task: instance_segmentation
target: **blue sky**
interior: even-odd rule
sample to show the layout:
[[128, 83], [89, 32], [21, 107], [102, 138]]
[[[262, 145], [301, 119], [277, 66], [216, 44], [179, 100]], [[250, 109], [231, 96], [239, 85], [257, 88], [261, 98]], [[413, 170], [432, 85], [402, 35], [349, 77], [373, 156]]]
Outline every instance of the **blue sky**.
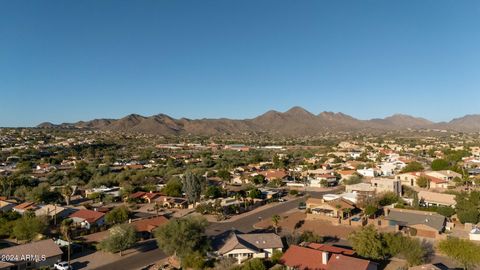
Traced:
[[480, 2], [444, 0], [353, 1], [219, 0], [213, 1], [134, 0], [36, 1], [0, 1], [0, 126], [32, 126], [44, 121], [57, 123], [100, 118], [117, 118], [132, 113], [147, 115], [165, 113], [175, 117], [203, 118], [208, 117], [250, 118], [271, 109], [283, 111], [297, 104], [316, 114], [322, 111], [340, 111], [362, 119], [405, 113], [440, 121], [480, 112]]

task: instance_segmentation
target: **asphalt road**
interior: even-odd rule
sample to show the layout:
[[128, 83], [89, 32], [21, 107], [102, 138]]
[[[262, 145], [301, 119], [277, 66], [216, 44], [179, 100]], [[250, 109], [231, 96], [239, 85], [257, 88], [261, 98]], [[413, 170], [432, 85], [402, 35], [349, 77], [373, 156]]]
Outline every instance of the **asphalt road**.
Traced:
[[[253, 225], [257, 223], [262, 219], [270, 219], [273, 215], [280, 214], [298, 207], [299, 202], [305, 201], [305, 197], [300, 197], [279, 204], [253, 214], [248, 215], [235, 221], [227, 222], [211, 223], [206, 232], [210, 236], [218, 235], [232, 229], [238, 230], [244, 232], [249, 232], [254, 230]], [[119, 260], [95, 269], [100, 270], [141, 269], [152, 264], [166, 257], [166, 255], [157, 247], [156, 242], [152, 240], [141, 246], [142, 252]], [[319, 197], [328, 192], [308, 192], [309, 195], [313, 197]]]
[[141, 269], [154, 263], [166, 257], [166, 256], [158, 247], [154, 239], [147, 242], [140, 247], [141, 252], [135, 255], [121, 259], [112, 263], [94, 269], [97, 270], [120, 270], [127, 269], [132, 270], [137, 269]]

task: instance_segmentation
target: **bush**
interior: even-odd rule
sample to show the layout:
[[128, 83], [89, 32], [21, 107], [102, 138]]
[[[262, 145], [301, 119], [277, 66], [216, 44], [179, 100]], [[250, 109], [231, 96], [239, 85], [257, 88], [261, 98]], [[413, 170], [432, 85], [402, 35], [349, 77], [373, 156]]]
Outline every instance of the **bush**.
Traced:
[[450, 165], [448, 161], [443, 159], [434, 159], [431, 165], [432, 170], [437, 171], [444, 170], [448, 169]]
[[413, 161], [414, 162], [410, 162], [407, 166], [403, 168], [401, 172], [404, 173], [410, 172], [414, 172], [423, 171], [424, 168], [423, 167], [419, 162]]

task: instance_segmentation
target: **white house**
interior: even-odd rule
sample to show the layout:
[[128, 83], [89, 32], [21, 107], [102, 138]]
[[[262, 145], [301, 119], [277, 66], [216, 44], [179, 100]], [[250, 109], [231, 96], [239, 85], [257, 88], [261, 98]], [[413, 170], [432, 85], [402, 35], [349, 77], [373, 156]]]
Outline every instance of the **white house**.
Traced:
[[270, 258], [275, 250], [283, 251], [283, 243], [280, 237], [273, 233], [252, 233], [244, 234], [233, 232], [218, 251], [219, 256], [234, 258], [237, 259], [239, 263], [251, 258]]
[[90, 229], [92, 225], [96, 225], [99, 226], [103, 225], [105, 223], [104, 218], [104, 213], [99, 212], [90, 210], [82, 209], [75, 212], [68, 217], [71, 218], [75, 224], [83, 228]]
[[362, 169], [357, 169], [357, 173], [365, 177], [375, 177], [377, 175], [376, 171], [372, 168], [366, 168]]

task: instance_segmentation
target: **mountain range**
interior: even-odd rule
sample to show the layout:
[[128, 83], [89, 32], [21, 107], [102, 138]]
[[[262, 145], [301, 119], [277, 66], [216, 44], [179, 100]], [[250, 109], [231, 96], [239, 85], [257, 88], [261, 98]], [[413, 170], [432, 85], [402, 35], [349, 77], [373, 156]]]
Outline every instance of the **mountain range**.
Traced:
[[480, 132], [480, 115], [469, 115], [446, 122], [440, 122], [436, 123], [425, 119], [402, 114], [396, 114], [382, 119], [360, 120], [342, 113], [324, 112], [316, 115], [300, 107], [294, 107], [284, 113], [272, 110], [252, 119], [235, 120], [226, 118], [212, 119], [190, 119], [184, 118], [176, 119], [164, 114], [153, 115], [148, 117], [136, 114], [132, 114], [119, 119], [96, 119], [89, 121], [82, 121], [74, 123], [65, 123], [57, 125], [47, 122], [38, 125], [39, 128], [76, 128], [105, 130], [163, 135], [210, 135], [227, 134], [258, 133], [262, 132], [281, 135], [290, 136], [317, 135], [324, 132], [353, 131], [370, 130], [387, 131], [413, 129], [436, 129], [469, 132]]

